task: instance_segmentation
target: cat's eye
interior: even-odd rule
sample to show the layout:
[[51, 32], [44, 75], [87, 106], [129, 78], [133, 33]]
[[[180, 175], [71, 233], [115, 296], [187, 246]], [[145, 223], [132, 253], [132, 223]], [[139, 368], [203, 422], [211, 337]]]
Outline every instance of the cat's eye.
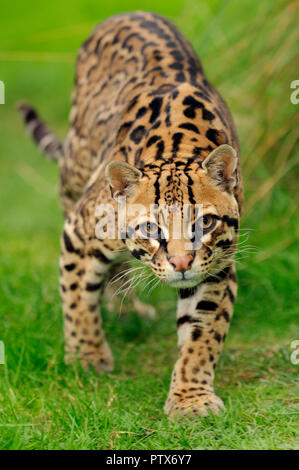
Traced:
[[198, 219], [196, 223], [197, 229], [202, 230], [203, 235], [204, 234], [210, 231], [215, 227], [217, 219], [217, 217], [211, 214], [206, 214]]
[[208, 228], [214, 223], [215, 219], [213, 216], [214, 215], [204, 215], [202, 218], [202, 225], [204, 228]]

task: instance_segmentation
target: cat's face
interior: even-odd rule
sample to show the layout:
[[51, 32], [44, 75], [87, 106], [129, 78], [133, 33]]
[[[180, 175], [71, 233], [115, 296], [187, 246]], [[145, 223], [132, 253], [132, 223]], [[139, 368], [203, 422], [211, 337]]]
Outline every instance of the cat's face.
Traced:
[[231, 190], [233, 180], [229, 180], [230, 176], [220, 175], [223, 180], [221, 184], [209, 172], [206, 167], [200, 169], [188, 168], [188, 170], [176, 167], [175, 161], [156, 171], [148, 171], [143, 173], [129, 190], [130, 183], [126, 186], [128, 196], [120, 211], [120, 216], [126, 219], [126, 235], [123, 241], [133, 256], [152, 269], [153, 273], [161, 280], [174, 287], [185, 288], [194, 286], [206, 278], [216, 275], [228, 265], [236, 249], [239, 216], [237, 203]]

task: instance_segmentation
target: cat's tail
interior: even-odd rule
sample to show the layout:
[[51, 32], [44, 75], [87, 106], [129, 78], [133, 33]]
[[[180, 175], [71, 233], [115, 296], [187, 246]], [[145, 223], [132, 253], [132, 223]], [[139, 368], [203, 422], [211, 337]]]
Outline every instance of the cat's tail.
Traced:
[[20, 102], [17, 106], [26, 127], [30, 135], [37, 144], [42, 153], [49, 159], [53, 161], [58, 161], [63, 154], [63, 144], [51, 130], [47, 126], [41, 119], [35, 110], [28, 104], [24, 102]]

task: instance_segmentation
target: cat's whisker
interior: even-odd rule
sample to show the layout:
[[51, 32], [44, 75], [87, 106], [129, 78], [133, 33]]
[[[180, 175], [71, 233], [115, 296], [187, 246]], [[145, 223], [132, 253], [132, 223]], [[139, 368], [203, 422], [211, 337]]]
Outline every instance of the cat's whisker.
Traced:
[[127, 269], [121, 272], [116, 274], [110, 281], [110, 282], [108, 283], [113, 284], [119, 281], [126, 276], [131, 273], [135, 271], [143, 269], [142, 265], [141, 267], [138, 267]]
[[118, 295], [124, 292], [126, 292], [133, 288], [134, 287], [139, 284], [139, 281], [136, 285], [136, 281], [140, 279], [140, 282], [143, 278], [144, 271], [136, 274], [131, 277], [116, 291], [115, 295]]
[[142, 275], [144, 273], [138, 273], [137, 275], [133, 276], [134, 277], [130, 280], [132, 281], [126, 289], [119, 292], [120, 293], [126, 292], [125, 293], [122, 298], [120, 305], [120, 311], [121, 309], [125, 298], [130, 290], [137, 287], [142, 280], [144, 279]]
[[154, 278], [155, 283], [154, 281], [153, 284], [149, 290], [148, 293], [148, 297], [152, 291], [157, 287], [160, 282], [160, 280], [156, 278], [155, 280]]

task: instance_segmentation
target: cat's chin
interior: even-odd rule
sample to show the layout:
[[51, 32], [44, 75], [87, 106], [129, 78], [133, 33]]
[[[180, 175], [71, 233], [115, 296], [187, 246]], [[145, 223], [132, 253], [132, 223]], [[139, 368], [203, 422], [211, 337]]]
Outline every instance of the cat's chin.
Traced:
[[166, 284], [170, 286], [171, 287], [184, 289], [182, 288], [190, 288], [194, 287], [204, 280], [201, 277], [197, 276], [191, 279], [186, 279], [170, 280], [172, 279], [166, 280]]

